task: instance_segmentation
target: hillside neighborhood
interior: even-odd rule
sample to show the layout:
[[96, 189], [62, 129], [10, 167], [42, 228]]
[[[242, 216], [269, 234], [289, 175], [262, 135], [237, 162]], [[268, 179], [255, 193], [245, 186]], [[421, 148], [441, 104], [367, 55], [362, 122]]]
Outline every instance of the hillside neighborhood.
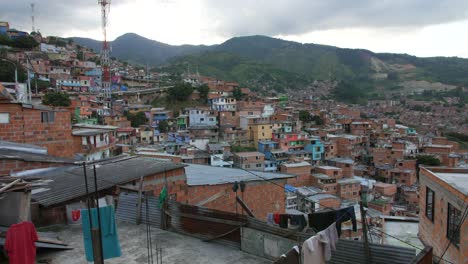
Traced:
[[[316, 80], [303, 89], [289, 92], [249, 87], [244, 83], [202, 75], [194, 64], [181, 72], [167, 72], [161, 67], [134, 64], [111, 56], [109, 64], [111, 86], [103, 91], [103, 71], [100, 52], [78, 44], [74, 40], [20, 31], [13, 28], [13, 22], [0, 22], [0, 246], [9, 251], [5, 243], [9, 226], [25, 221], [32, 222], [38, 233], [36, 242], [38, 263], [84, 263], [88, 255], [85, 235], [75, 226], [90, 219], [82, 212], [102, 204], [114, 207], [120, 238], [120, 263], [141, 263], [146, 261], [146, 244], [136, 245], [156, 234], [155, 250], [163, 263], [190, 263], [179, 260], [193, 258], [195, 263], [228, 263], [230, 255], [235, 263], [281, 263], [281, 256], [323, 230], [316, 223], [326, 220], [326, 213], [340, 214], [351, 209], [349, 220], [334, 217], [340, 238], [326, 263], [468, 263], [468, 221], [464, 221], [468, 202], [468, 109], [465, 86], [437, 91], [415, 89], [410, 96], [372, 98], [361, 104], [346, 103], [332, 96], [340, 84]], [[443, 101], [424, 100], [435, 93], [444, 94]], [[168, 237], [190, 249], [179, 248], [164, 237]], [[350, 251], [354, 254], [355, 262], [344, 262]], [[49, 226], [61, 226], [56, 232]]]

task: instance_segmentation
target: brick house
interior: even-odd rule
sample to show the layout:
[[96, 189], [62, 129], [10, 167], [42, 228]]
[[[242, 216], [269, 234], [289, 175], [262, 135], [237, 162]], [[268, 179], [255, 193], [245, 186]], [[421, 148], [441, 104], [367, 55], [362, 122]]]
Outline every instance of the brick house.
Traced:
[[234, 167], [245, 169], [261, 171], [263, 171], [265, 167], [264, 166], [265, 156], [263, 153], [257, 152], [237, 152], [239, 153], [234, 153], [233, 159], [234, 163]]
[[[187, 195], [185, 200], [177, 198], [178, 201], [194, 205], [230, 212], [242, 214], [242, 210], [239, 204], [235, 201], [236, 193], [233, 191], [234, 183], [242, 181], [245, 183], [245, 188], [243, 193], [239, 187], [237, 193], [258, 219], [265, 219], [268, 213], [284, 213], [286, 208], [286, 197], [285, 190], [279, 186], [285, 186], [288, 179], [294, 178], [296, 176], [282, 173], [254, 172], [259, 178], [246, 171], [234, 168], [225, 168], [191, 164], [185, 168], [185, 172], [187, 179]], [[268, 179], [268, 181], [260, 179]]]
[[117, 136], [116, 133], [117, 127], [109, 126], [96, 125], [78, 124], [73, 125], [73, 148], [75, 155], [81, 159], [88, 161], [91, 161], [112, 157], [116, 148], [116, 140]]
[[[441, 256], [447, 247], [448, 248], [443, 258], [452, 263], [466, 263], [468, 256], [468, 220], [462, 221], [463, 215], [467, 209], [468, 199], [468, 169], [462, 169], [435, 167], [421, 167], [420, 174], [420, 198], [419, 206], [420, 210], [419, 219], [419, 237], [424, 243], [433, 247], [433, 256]], [[436, 257], [434, 260], [439, 261]]]
[[48, 154], [53, 156], [71, 158], [75, 154], [72, 147], [73, 143], [70, 112], [65, 110], [55, 109], [43, 106], [30, 105], [18, 103], [0, 102], [0, 140], [10, 141], [35, 145], [47, 148]]

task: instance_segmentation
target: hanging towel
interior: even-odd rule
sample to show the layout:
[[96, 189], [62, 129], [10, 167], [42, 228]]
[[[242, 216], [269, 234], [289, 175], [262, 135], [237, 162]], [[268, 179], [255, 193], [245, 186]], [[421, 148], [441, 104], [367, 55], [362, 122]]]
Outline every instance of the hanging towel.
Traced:
[[267, 216], [267, 223], [270, 224], [274, 225], [275, 223], [273, 218], [273, 214], [272, 213], [268, 213]]
[[164, 185], [160, 193], [159, 198], [159, 203], [161, 209], [163, 205], [163, 204], [167, 197], [168, 196], [167, 189]]
[[[115, 215], [113, 206], [107, 206], [105, 207], [101, 207], [99, 208], [101, 223], [101, 231], [103, 251], [103, 255], [104, 259], [119, 257], [121, 256], [121, 251], [117, 231], [115, 220]], [[93, 253], [92, 240], [89, 223], [89, 212], [86, 208], [81, 210], [82, 220], [82, 224], [84, 243], [85, 248], [86, 258], [88, 262], [92, 262], [94, 259]], [[93, 208], [91, 210], [92, 228], [99, 228], [98, 222], [97, 209]]]
[[288, 228], [288, 224], [289, 216], [288, 214], [280, 214], [280, 221], [279, 226], [282, 228]]
[[323, 239], [321, 240], [325, 241], [329, 241], [328, 242], [323, 244], [324, 254], [325, 260], [327, 261], [331, 259], [332, 251], [336, 251], [336, 244], [338, 241], [338, 234], [336, 226], [335, 222], [326, 229], [318, 233]]
[[303, 264], [325, 264], [324, 245], [328, 241], [323, 241], [323, 237], [318, 234], [304, 241], [302, 248], [303, 256]]
[[38, 239], [37, 233], [33, 224], [29, 222], [23, 222], [18, 224], [13, 224], [8, 230], [6, 235], [6, 239], [4, 247], [8, 255], [10, 264], [35, 264], [36, 250], [35, 243]]
[[274, 213], [273, 216], [274, 222], [275, 224], [279, 224], [280, 222], [280, 214], [276, 213]]

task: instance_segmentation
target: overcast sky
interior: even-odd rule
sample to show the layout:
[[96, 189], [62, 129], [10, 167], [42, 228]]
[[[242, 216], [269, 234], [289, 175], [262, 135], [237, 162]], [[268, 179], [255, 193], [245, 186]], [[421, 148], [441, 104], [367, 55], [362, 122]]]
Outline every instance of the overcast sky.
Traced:
[[[468, 58], [468, 0], [228, 0], [112, 0], [109, 22], [108, 34], [110, 41], [125, 33], [132, 32], [148, 38], [171, 44], [211, 44], [220, 43], [233, 36], [258, 35], [266, 35], [306, 43], [317, 43], [349, 48], [363, 48], [378, 52], [390, 52], [407, 53], [419, 56], [458, 56]], [[96, 0], [0, 0], [0, 21], [7, 20], [12, 28], [31, 31], [30, 3], [35, 2], [36, 27], [45, 35], [74, 36], [102, 39], [100, 24], [100, 10]]]

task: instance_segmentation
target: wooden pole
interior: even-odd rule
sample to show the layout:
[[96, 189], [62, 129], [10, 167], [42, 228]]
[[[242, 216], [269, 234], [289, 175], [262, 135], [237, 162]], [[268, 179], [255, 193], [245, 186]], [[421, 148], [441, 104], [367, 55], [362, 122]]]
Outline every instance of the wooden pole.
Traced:
[[362, 225], [364, 240], [364, 248], [366, 256], [366, 261], [367, 263], [371, 263], [370, 258], [370, 254], [368, 238], [367, 222], [366, 215], [362, 201], [359, 202], [360, 208]]

